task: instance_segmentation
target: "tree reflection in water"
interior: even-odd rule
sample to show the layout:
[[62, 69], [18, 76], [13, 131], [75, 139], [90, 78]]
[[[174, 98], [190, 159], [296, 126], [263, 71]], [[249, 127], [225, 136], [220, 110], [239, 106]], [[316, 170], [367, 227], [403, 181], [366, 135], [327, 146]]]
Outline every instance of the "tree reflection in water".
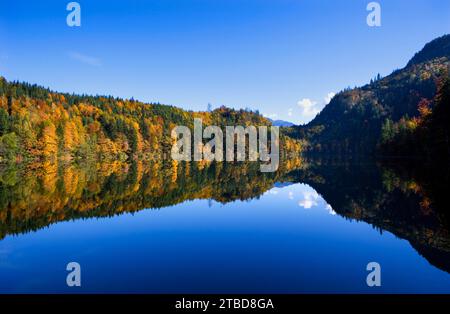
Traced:
[[432, 264], [450, 273], [450, 228], [448, 206], [445, 188], [448, 184], [448, 169], [428, 169], [420, 171], [424, 167], [416, 167], [402, 163], [366, 161], [362, 162], [337, 159], [298, 159], [282, 160], [278, 171], [274, 173], [260, 173], [259, 164], [252, 162], [222, 163], [192, 162], [125, 162], [78, 164], [57, 164], [47, 163], [20, 168], [14, 167], [0, 167], [0, 237], [37, 230], [61, 221], [94, 217], [107, 217], [127, 212], [134, 212], [146, 209], [157, 209], [195, 199], [212, 199], [221, 203], [257, 198], [275, 186], [281, 186], [285, 183], [306, 183], [316, 190], [331, 206], [336, 213], [350, 219], [365, 221], [382, 231], [386, 230], [410, 242], [412, 246]]

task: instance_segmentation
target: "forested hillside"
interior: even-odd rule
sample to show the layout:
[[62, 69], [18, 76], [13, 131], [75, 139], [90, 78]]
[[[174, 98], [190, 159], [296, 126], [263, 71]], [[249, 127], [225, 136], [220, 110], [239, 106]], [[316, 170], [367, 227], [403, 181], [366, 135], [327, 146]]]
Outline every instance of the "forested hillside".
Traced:
[[358, 88], [345, 90], [337, 94], [323, 110], [308, 125], [291, 128], [289, 132], [292, 136], [307, 140], [309, 144], [307, 149], [311, 152], [349, 154], [371, 154], [376, 152], [381, 143], [383, 126], [390, 123], [394, 124], [420, 117], [424, 102], [432, 111], [440, 82], [448, 76], [450, 65], [450, 35], [445, 35], [430, 42], [412, 58], [405, 68], [398, 70], [383, 78], [379, 77], [368, 84]]
[[[202, 118], [204, 125], [232, 126], [243, 125], [271, 125], [270, 121], [257, 113], [245, 110], [234, 110], [224, 107], [208, 112], [198, 112], [186, 111], [176, 107], [158, 104], [149, 104], [130, 99], [123, 99], [106, 96], [92, 96], [58, 93], [36, 85], [17, 82], [9, 82], [0, 76], [0, 160], [14, 162], [33, 160], [79, 159], [94, 158], [104, 159], [155, 158], [168, 158], [173, 141], [169, 134], [175, 125], [184, 125], [193, 128], [194, 117]], [[300, 148], [299, 141], [291, 139], [281, 134], [282, 152], [298, 152]]]
[[396, 123], [389, 119], [383, 124], [379, 148], [382, 153], [386, 155], [419, 156], [424, 156], [435, 161], [450, 161], [450, 81], [449, 77], [444, 77], [439, 83], [438, 92], [432, 101], [424, 99], [419, 103], [419, 116], [412, 118], [403, 118]]

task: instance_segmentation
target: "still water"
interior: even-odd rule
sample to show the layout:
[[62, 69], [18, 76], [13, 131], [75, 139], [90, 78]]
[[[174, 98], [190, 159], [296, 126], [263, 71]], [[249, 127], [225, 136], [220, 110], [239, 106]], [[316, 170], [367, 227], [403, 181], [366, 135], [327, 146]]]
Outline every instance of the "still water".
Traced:
[[[447, 216], [441, 213], [442, 199], [422, 187], [423, 182], [414, 177], [403, 178], [394, 171], [374, 164], [324, 163], [311, 165], [301, 162], [284, 166], [277, 174], [261, 174], [252, 166], [202, 165], [148, 165], [144, 163], [129, 165], [117, 164], [90, 168], [47, 165], [48, 169], [4, 169], [0, 181], [0, 292], [7, 293], [312, 293], [318, 292], [335, 293], [450, 293], [450, 241]], [[67, 287], [66, 282], [66, 264], [74, 261], [81, 265], [81, 287]], [[370, 261], [381, 264], [381, 287], [368, 287], [366, 283], [366, 266]]]

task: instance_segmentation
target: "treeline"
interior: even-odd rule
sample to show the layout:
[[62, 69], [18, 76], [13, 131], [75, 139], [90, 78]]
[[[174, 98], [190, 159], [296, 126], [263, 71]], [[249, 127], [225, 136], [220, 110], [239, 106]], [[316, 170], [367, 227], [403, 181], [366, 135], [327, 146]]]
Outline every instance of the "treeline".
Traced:
[[[247, 110], [235, 110], [224, 107], [208, 112], [198, 112], [186, 111], [176, 107], [153, 103], [149, 104], [130, 99], [115, 98], [110, 96], [93, 96], [58, 93], [39, 86], [20, 82], [9, 82], [0, 76], [0, 160], [17, 162], [31, 160], [82, 159], [123, 160], [133, 158], [169, 158], [173, 140], [169, 134], [175, 125], [184, 125], [192, 128], [194, 118], [201, 118], [204, 125], [217, 125], [222, 127], [228, 125], [271, 125], [270, 121], [258, 113]], [[301, 149], [299, 142], [282, 135], [281, 144], [283, 151], [297, 152]]]
[[395, 123], [388, 118], [383, 125], [379, 147], [380, 151], [386, 155], [420, 156], [425, 157], [434, 161], [450, 161], [450, 78], [447, 74], [438, 84], [438, 91], [433, 100], [423, 99], [419, 102], [418, 107], [419, 117], [409, 118], [407, 115]]

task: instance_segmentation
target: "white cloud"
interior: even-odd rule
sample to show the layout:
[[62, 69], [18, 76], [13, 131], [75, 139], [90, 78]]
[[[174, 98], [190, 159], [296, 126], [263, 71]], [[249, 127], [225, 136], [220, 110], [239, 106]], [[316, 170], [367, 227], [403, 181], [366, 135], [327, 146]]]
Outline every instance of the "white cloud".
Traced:
[[329, 92], [324, 98], [322, 103], [320, 103], [316, 101], [309, 98], [304, 98], [299, 101], [298, 101], [297, 105], [300, 107], [301, 111], [300, 116], [302, 123], [306, 123], [312, 120], [331, 100], [335, 95], [335, 93], [333, 92]]
[[73, 51], [68, 53], [69, 57], [72, 59], [91, 66], [101, 66], [101, 60], [95, 57], [90, 56], [75, 52], [74, 53]]
[[302, 113], [306, 115], [310, 115], [316, 113], [317, 109], [316, 108], [317, 102], [312, 100], [308, 98], [304, 98], [297, 103], [298, 105], [303, 111]]
[[301, 109], [301, 114], [304, 119], [307, 120], [310, 118], [313, 118], [316, 114], [320, 112], [320, 108], [318, 108], [317, 103], [317, 102], [312, 100], [308, 98], [303, 98], [302, 100], [298, 101], [298, 105]]
[[336, 94], [333, 92], [329, 92], [325, 97], [324, 99], [325, 103], [326, 106]]
[[336, 213], [331, 206], [332, 205], [327, 204], [326, 207], [326, 208], [328, 211], [330, 215], [336, 215]]
[[298, 205], [306, 209], [310, 209], [311, 207], [319, 205], [318, 204], [317, 200], [318, 202], [319, 197], [318, 193], [314, 191], [307, 191], [303, 192], [303, 199], [298, 202]]
[[290, 200], [294, 199], [293, 192], [291, 191], [288, 192], [288, 197]]
[[290, 118], [293, 114], [293, 110], [294, 109], [290, 108], [288, 110], [288, 115]]

